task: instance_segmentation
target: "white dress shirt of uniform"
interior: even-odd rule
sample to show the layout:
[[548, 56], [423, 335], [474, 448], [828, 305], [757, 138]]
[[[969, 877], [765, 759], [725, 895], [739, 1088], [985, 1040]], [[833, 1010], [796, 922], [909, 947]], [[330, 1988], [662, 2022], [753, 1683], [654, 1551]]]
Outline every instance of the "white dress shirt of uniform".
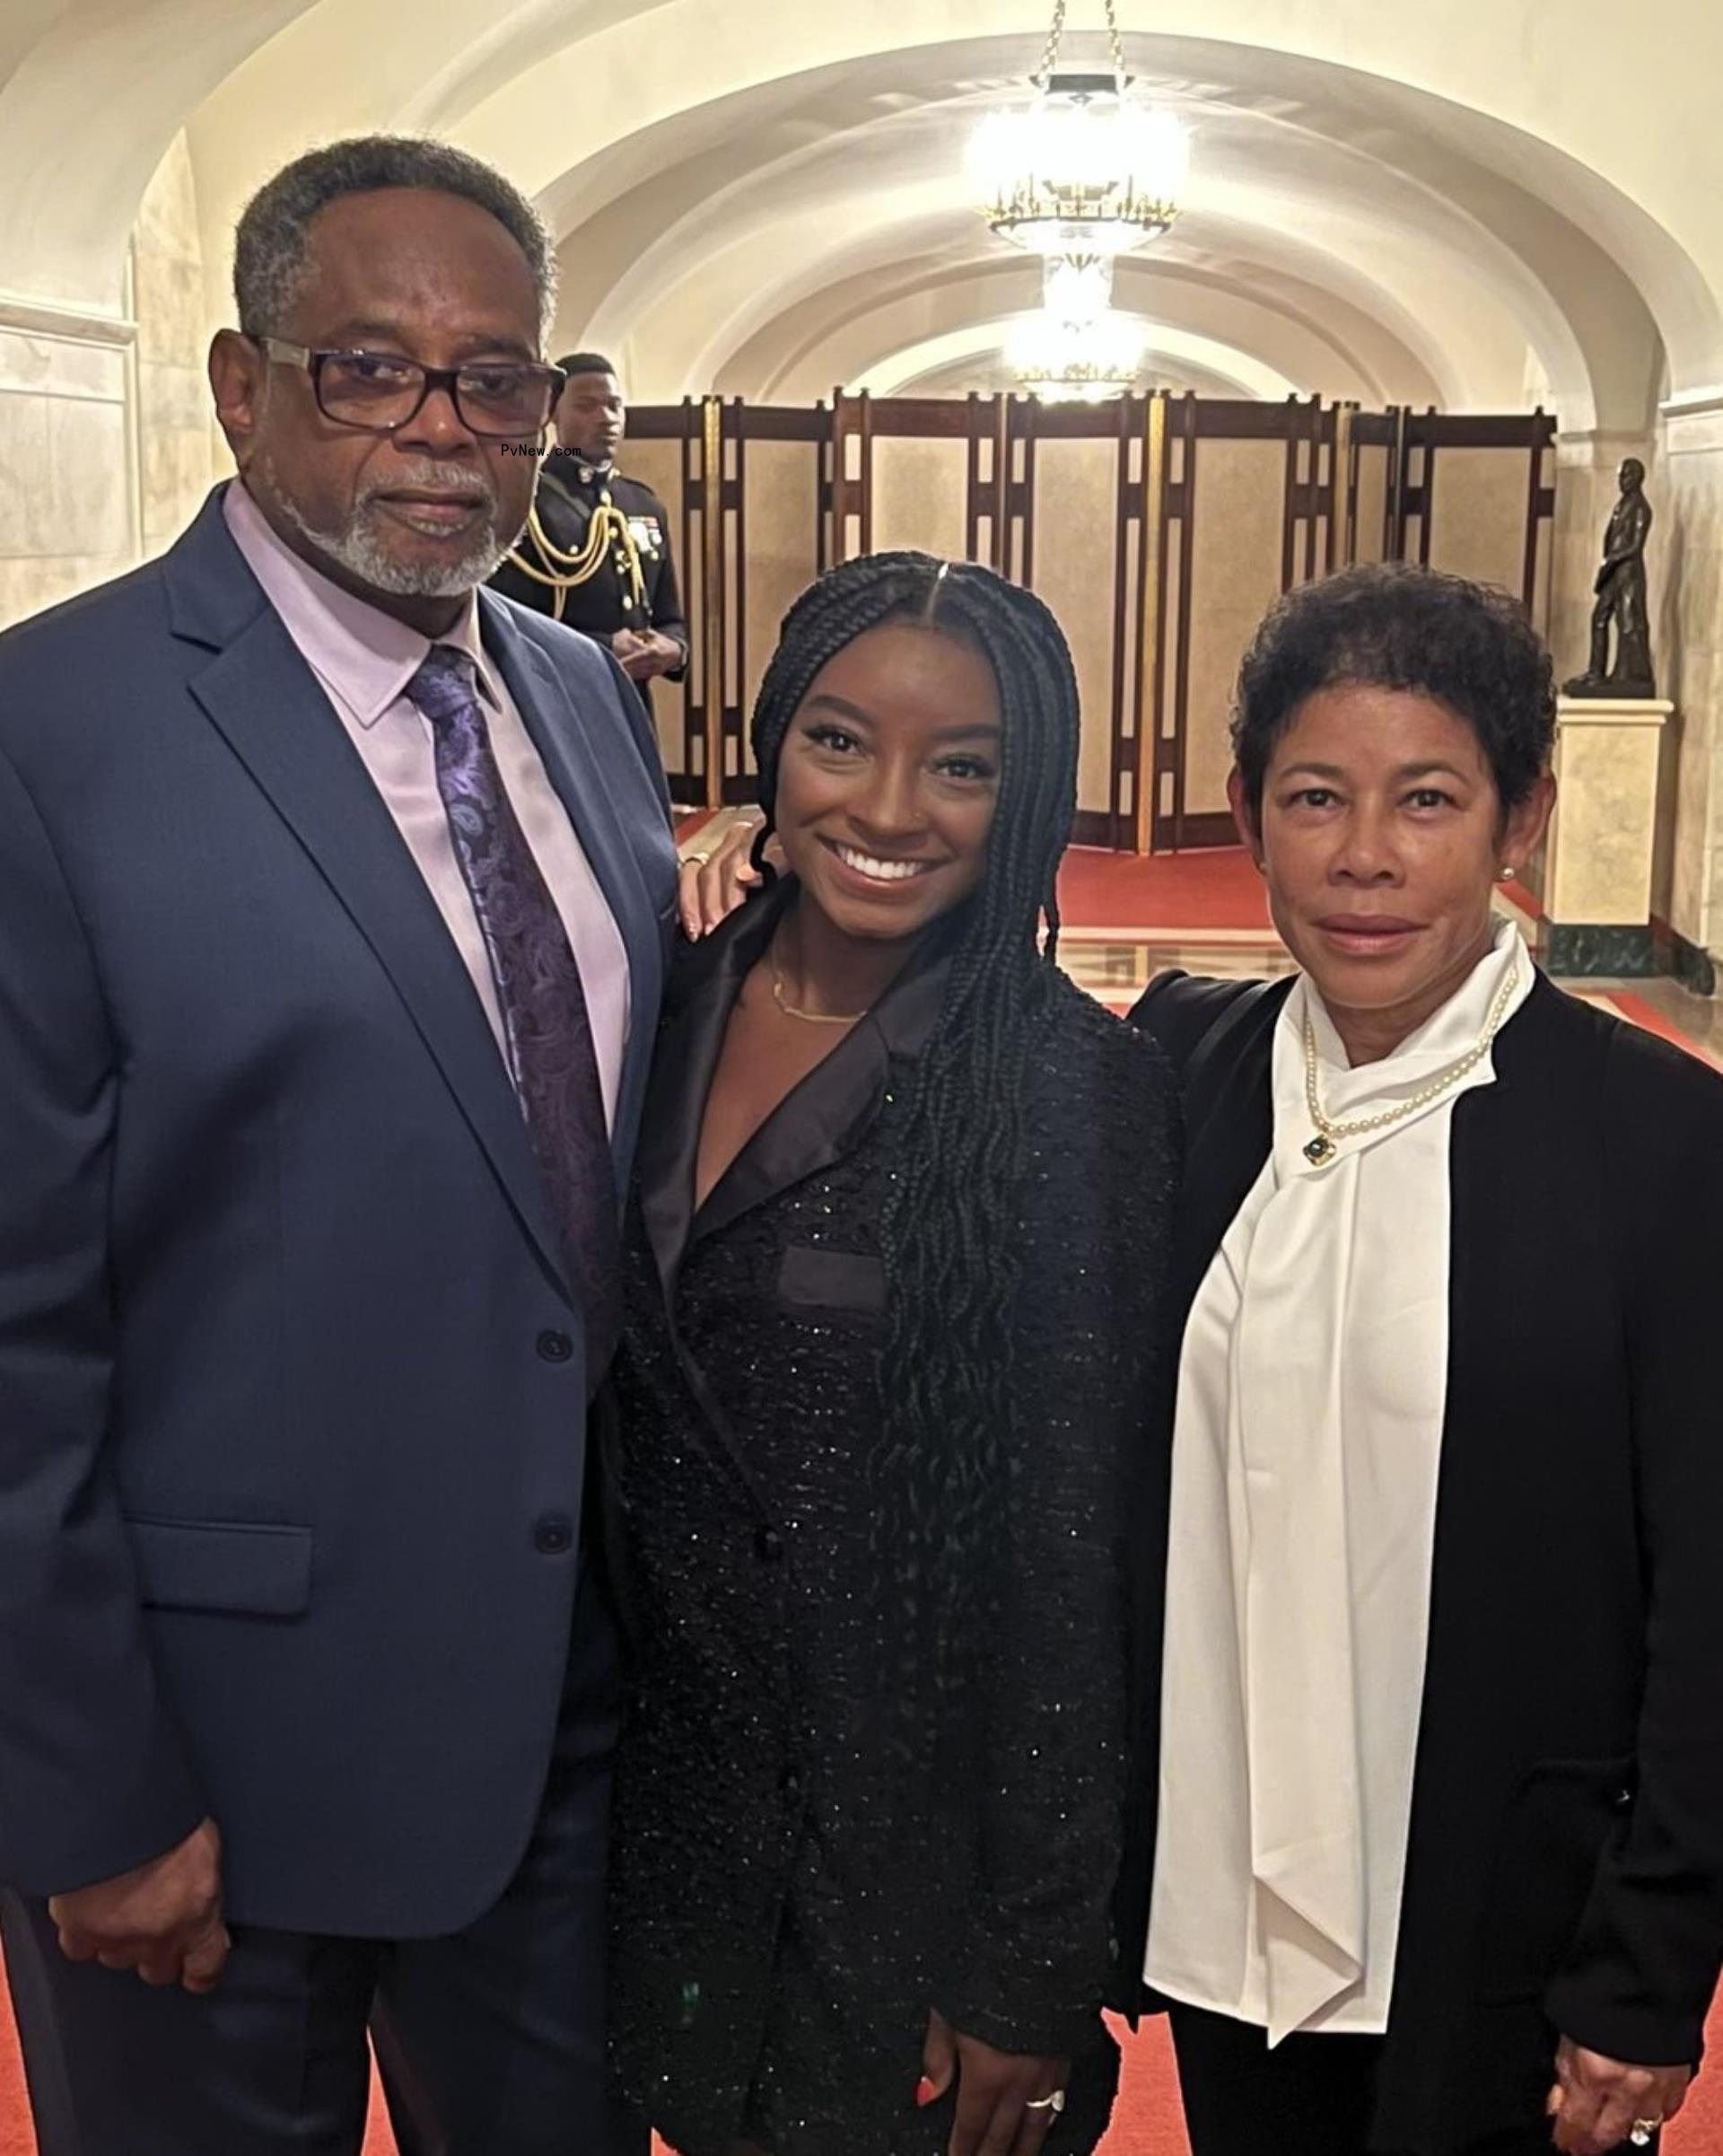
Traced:
[[1159, 1821], [1145, 1981], [1163, 1996], [1265, 2028], [1271, 2046], [1294, 2031], [1383, 2032], [1392, 1990], [1425, 1660], [1448, 1343], [1450, 1136], [1456, 1100], [1495, 1078], [1488, 1053], [1435, 1098], [1377, 1130], [1342, 1139], [1328, 1165], [1310, 1163], [1303, 1030], [1308, 1013], [1317, 1042], [1319, 1101], [1332, 1123], [1404, 1106], [1478, 1045], [1505, 990], [1500, 1030], [1528, 994], [1535, 975], [1518, 933], [1507, 923], [1457, 992], [1387, 1058], [1352, 1068], [1314, 985], [1301, 977], [1281, 1008], [1272, 1049], [1273, 1149], [1201, 1284], [1185, 1330], [1177, 1388], [1163, 1670]]
[[[275, 532], [240, 480], [228, 486], [223, 505], [229, 531], [293, 640], [319, 679], [406, 842], [471, 977], [500, 1050], [507, 1055], [502, 1015], [483, 933], [455, 850], [436, 776], [433, 733], [429, 721], [407, 695], [407, 687], [431, 648], [430, 639], [333, 583], [291, 550]], [[570, 940], [588, 1010], [607, 1119], [613, 1125], [629, 1024], [630, 983], [622, 937], [573, 826], [503, 679], [482, 649], [476, 593], [453, 627], [441, 639], [473, 658], [495, 761], [512, 807]]]

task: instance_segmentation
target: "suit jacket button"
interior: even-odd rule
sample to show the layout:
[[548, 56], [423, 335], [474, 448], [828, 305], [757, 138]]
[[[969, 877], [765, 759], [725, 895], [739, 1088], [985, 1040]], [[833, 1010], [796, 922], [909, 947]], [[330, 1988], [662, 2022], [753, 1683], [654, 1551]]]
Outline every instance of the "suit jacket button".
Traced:
[[756, 1555], [762, 1562], [774, 1563], [782, 1559], [784, 1553], [782, 1537], [771, 1526], [759, 1529], [755, 1539]]
[[553, 1363], [565, 1363], [573, 1357], [573, 1343], [568, 1335], [559, 1330], [547, 1329], [538, 1334], [537, 1349], [541, 1359]]
[[536, 1549], [542, 1554], [554, 1556], [566, 1554], [573, 1545], [573, 1524], [567, 1517], [560, 1514], [546, 1514], [535, 1523], [533, 1538]]

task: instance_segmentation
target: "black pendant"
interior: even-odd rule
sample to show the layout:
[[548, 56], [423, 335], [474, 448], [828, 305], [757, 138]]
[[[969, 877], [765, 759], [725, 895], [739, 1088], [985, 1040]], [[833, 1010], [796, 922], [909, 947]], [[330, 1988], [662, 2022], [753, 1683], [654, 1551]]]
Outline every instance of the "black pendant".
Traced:
[[1314, 1166], [1325, 1165], [1336, 1155], [1337, 1149], [1330, 1138], [1319, 1133], [1301, 1148], [1305, 1157]]

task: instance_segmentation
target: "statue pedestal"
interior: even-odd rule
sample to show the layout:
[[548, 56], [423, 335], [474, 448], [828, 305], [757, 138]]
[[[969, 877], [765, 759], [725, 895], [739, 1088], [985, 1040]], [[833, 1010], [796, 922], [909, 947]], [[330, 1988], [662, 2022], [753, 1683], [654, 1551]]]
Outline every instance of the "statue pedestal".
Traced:
[[1661, 735], [1675, 707], [1666, 700], [1628, 701], [1560, 697], [1554, 764], [1559, 793], [1544, 854], [1543, 963], [1557, 975], [1641, 975], [1654, 972], [1650, 899]]

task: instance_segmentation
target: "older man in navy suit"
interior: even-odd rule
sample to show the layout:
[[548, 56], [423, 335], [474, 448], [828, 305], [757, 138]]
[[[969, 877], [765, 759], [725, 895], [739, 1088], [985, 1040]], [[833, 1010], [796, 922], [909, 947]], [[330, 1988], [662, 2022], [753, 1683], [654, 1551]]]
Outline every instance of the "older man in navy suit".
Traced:
[[367, 139], [302, 157], [261, 191], [240, 226], [235, 277], [241, 328], [215, 338], [210, 379], [240, 471], [165, 558], [0, 638], [0, 1858], [5, 1944], [43, 2156], [335, 2156], [360, 2146], [372, 2032], [402, 2148], [445, 2156], [583, 2156], [610, 2144], [600, 2094], [602, 1856], [617, 1665], [589, 1521], [589, 1407], [614, 1340], [617, 1231], [678, 892], [663, 782], [639, 702], [607, 653], [478, 589], [521, 529], [559, 377], [539, 359], [553, 279], [547, 238], [528, 204], [490, 170], [442, 145]]

